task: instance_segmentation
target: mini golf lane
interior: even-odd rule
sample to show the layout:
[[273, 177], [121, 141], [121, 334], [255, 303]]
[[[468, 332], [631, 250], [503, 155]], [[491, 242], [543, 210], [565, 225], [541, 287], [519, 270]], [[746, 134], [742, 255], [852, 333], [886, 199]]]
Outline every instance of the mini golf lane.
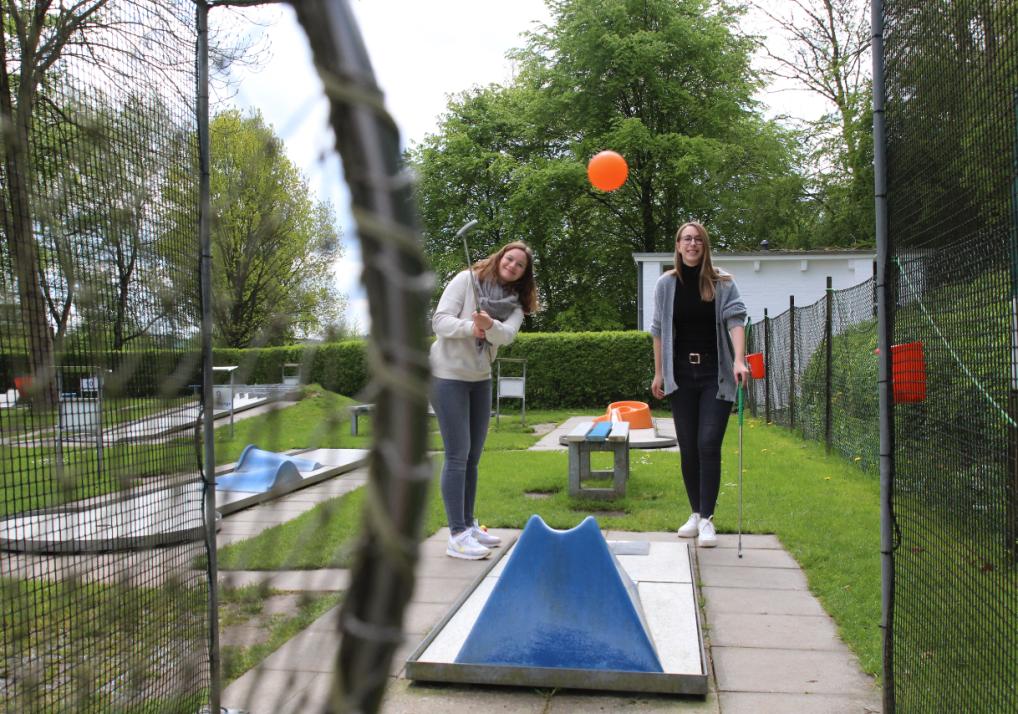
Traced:
[[[542, 557], [511, 560], [527, 533], [526, 528], [518, 541], [496, 551], [499, 559], [472, 585], [406, 661], [407, 678], [423, 681], [705, 695], [709, 689], [697, 593], [688, 545], [682, 542], [604, 541], [620, 572], [594, 567], [595, 582], [584, 572], [584, 564], [592, 562], [589, 540], [579, 551], [552, 548], [557, 565], [554, 571], [581, 582], [563, 583], [539, 575], [549, 572], [549, 563], [534, 564]], [[600, 663], [583, 651], [642, 649], [644, 636], [634, 637], [631, 624], [619, 629], [619, 618], [609, 617], [614, 604], [602, 602], [601, 593], [617, 590], [613, 577], [625, 583], [661, 668], [614, 668], [610, 656]], [[497, 630], [504, 644], [477, 657], [475, 640], [486, 631]], [[502, 614], [510, 595], [524, 613], [529, 613], [530, 623], [542, 623], [545, 637], [533, 626], [520, 624], [513, 614]], [[499, 582], [505, 574], [518, 582]], [[593, 664], [584, 668], [575, 665], [585, 661]], [[558, 629], [569, 629], [566, 637]], [[485, 608], [489, 601], [498, 607]], [[559, 666], [547, 666], [557, 660]]]
[[[34, 511], [0, 520], [0, 550], [42, 554], [72, 554], [129, 550], [195, 541], [204, 538], [202, 495], [203, 487], [199, 481], [161, 488], [140, 488], [99, 497], [58, 508]], [[216, 504], [219, 515], [227, 514], [267, 501], [358, 468], [367, 462], [368, 451], [359, 449], [318, 449], [292, 455], [316, 464], [321, 467], [308, 471], [297, 471], [299, 478], [289, 478], [277, 483], [263, 482], [263, 490], [227, 490], [217, 488]], [[250, 482], [244, 487], [253, 488], [258, 485]], [[230, 474], [217, 474], [217, 479]]]

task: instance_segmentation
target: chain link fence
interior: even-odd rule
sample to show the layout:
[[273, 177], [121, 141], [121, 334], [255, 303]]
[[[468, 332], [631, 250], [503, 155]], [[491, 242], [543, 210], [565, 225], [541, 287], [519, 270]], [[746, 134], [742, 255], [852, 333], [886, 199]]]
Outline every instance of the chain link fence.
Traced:
[[3, 48], [0, 282], [0, 454], [3, 476], [0, 521], [0, 604], [3, 614], [0, 692], [3, 712], [198, 711], [209, 698], [209, 575], [207, 571], [199, 422], [200, 332], [198, 224], [198, 155], [195, 112], [195, 5], [191, 2], [111, 2], [58, 4], [42, 15], [4, 3]]

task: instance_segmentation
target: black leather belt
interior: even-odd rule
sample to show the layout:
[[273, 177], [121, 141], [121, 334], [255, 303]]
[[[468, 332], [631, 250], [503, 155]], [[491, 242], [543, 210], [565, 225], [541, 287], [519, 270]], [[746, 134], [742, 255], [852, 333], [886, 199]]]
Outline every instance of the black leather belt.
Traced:
[[710, 353], [704, 352], [696, 353], [698, 352], [689, 352], [687, 356], [688, 363], [697, 365], [708, 361], [711, 355]]

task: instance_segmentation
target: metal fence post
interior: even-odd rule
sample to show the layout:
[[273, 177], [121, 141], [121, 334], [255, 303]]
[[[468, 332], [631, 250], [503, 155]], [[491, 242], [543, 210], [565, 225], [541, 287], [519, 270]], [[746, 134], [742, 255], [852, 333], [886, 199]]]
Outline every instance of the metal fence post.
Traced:
[[794, 428], [795, 424], [795, 406], [794, 402], [795, 396], [795, 308], [794, 295], [789, 295], [789, 302], [789, 384], [788, 393], [789, 415], [789, 428]]
[[[770, 320], [766, 307], [764, 310], [764, 364], [767, 365], [770, 355]], [[770, 379], [765, 375], [764, 389], [765, 423], [771, 423]]]
[[833, 298], [832, 276], [826, 276], [826, 289], [825, 304], [826, 308], [825, 329], [826, 355], [825, 396], [825, 440], [826, 452], [830, 454], [832, 447], [832, 358], [833, 324], [832, 316]]

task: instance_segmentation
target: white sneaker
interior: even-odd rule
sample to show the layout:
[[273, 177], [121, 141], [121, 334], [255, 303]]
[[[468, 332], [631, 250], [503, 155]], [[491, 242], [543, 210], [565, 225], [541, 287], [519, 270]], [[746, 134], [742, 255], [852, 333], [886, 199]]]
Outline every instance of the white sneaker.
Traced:
[[482, 528], [475, 519], [470, 530], [472, 537], [481, 545], [489, 548], [501, 546], [501, 538], [492, 534], [488, 533], [486, 529]]
[[446, 552], [448, 556], [461, 559], [476, 560], [487, 558], [490, 554], [490, 550], [479, 543], [474, 538], [472, 534], [472, 529], [468, 529], [454, 536], [450, 536], [448, 543]]
[[712, 521], [713, 515], [709, 518], [700, 520], [698, 526], [699, 533], [697, 542], [699, 547], [706, 548], [711, 548], [717, 546], [717, 539], [715, 527]]
[[686, 523], [678, 529], [677, 533], [679, 537], [689, 538], [694, 537], [699, 533], [698, 526], [700, 522], [700, 517], [698, 513], [692, 513]]

